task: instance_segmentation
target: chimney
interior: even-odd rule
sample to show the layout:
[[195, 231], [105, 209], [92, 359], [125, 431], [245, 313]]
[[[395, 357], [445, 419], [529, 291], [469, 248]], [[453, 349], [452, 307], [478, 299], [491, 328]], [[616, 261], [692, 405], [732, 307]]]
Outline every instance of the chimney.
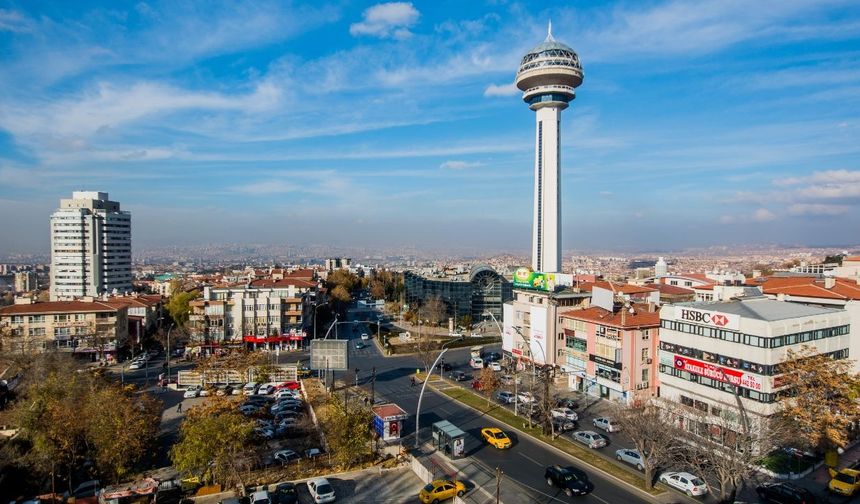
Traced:
[[831, 289], [835, 287], [836, 283], [836, 279], [833, 277], [825, 277], [824, 282], [824, 288], [829, 289]]
[[627, 309], [624, 305], [621, 308], [621, 324], [622, 326], [626, 326], [626, 321]]

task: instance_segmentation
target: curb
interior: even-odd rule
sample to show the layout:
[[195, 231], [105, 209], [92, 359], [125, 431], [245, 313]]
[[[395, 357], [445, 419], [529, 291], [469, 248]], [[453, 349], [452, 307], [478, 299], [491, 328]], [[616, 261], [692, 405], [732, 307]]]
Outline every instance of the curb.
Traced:
[[[627, 482], [620, 479], [613, 475], [593, 466], [547, 442], [521, 430], [517, 427], [506, 424], [506, 425], [520, 434], [542, 444], [563, 456], [572, 458], [589, 467], [593, 470], [600, 473], [605, 476], [628, 488], [633, 490], [639, 495], [644, 497], [651, 502], [658, 504], [662, 504], [662, 502], [654, 496], [635, 486]], [[456, 398], [445, 395], [449, 398], [474, 411], [484, 414], [487, 414], [463, 402]], [[434, 391], [438, 392], [434, 386]]]

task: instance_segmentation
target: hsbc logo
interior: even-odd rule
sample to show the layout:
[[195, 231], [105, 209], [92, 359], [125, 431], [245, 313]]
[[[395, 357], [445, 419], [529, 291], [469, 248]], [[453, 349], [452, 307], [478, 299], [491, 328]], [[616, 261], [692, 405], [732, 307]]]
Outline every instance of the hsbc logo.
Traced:
[[679, 369], [683, 369], [685, 364], [683, 359], [679, 357], [676, 357], [675, 362], [675, 367]]
[[734, 324], [731, 316], [725, 314], [689, 309], [680, 309], [680, 317], [682, 320], [719, 327], [725, 327], [730, 325], [737, 326], [740, 321], [734, 320]]

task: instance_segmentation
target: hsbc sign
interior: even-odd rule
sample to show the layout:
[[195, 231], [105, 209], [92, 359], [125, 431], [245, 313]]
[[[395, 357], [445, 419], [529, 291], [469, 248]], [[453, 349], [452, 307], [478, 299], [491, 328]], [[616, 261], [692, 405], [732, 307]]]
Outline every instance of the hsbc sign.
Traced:
[[740, 316], [733, 314], [727, 314], [714, 311], [703, 310], [688, 308], [680, 308], [680, 320], [686, 321], [718, 328], [736, 330], [740, 330]]

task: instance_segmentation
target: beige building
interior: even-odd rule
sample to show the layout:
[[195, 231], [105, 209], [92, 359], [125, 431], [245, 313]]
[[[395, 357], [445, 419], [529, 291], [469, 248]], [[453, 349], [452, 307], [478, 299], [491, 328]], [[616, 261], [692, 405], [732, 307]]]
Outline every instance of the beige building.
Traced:
[[256, 280], [241, 284], [212, 286], [204, 287], [202, 298], [191, 302], [192, 313], [190, 319], [192, 344], [205, 347], [224, 344], [240, 344], [254, 347], [263, 346], [270, 348], [296, 348], [302, 346], [311, 322], [313, 305], [317, 295], [317, 283], [303, 279], [285, 278], [280, 280]]
[[25, 271], [21, 272], [16, 272], [14, 278], [14, 291], [17, 293], [23, 293], [32, 291], [38, 289], [36, 273], [31, 271]]
[[113, 306], [107, 303], [90, 301], [68, 301], [34, 302], [28, 299], [19, 299], [16, 304], [0, 308], [0, 352], [37, 353], [45, 351], [55, 351], [68, 352], [93, 360], [104, 358], [110, 360], [115, 359], [117, 350], [126, 344], [128, 337], [128, 308], [124, 306]]

